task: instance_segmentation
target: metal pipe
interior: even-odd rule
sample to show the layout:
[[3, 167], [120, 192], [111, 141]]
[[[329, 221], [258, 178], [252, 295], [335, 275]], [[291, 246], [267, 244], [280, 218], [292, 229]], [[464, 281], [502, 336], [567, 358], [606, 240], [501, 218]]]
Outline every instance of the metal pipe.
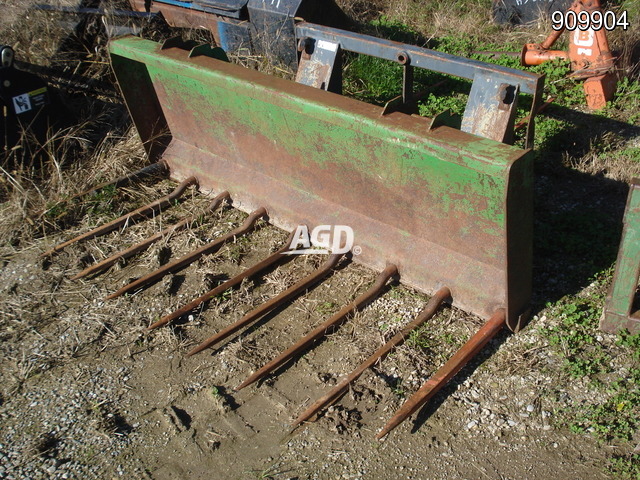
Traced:
[[224, 235], [175, 261], [165, 265], [158, 269], [126, 285], [115, 292], [104, 298], [107, 300], [115, 298], [133, 290], [141, 288], [157, 281], [167, 274], [173, 272], [180, 270], [205, 255], [211, 253], [220, 248], [223, 244], [237, 236], [242, 235], [252, 230], [256, 221], [267, 213], [265, 208], [259, 208], [250, 214], [241, 226]]
[[[154, 243], [168, 236], [185, 228], [196, 220], [196, 216], [190, 216], [142, 241], [101, 261], [100, 262], [85, 269], [71, 278], [71, 280], [76, 280], [85, 276], [105, 270], [119, 261], [130, 257], [140, 252], [145, 250]], [[207, 210], [212, 212], [216, 210], [224, 200], [229, 198], [229, 193], [225, 191], [216, 197]]]
[[543, 49], [537, 44], [526, 44], [523, 48], [521, 55], [521, 64], [524, 66], [530, 66], [539, 65], [545, 62], [557, 59], [569, 60], [569, 53], [561, 50], [547, 50]]
[[42, 254], [41, 257], [48, 257], [72, 244], [106, 234], [122, 226], [126, 226], [140, 219], [148, 216], [155, 212], [171, 205], [173, 201], [180, 197], [189, 186], [193, 185], [197, 185], [197, 179], [193, 176], [184, 181], [171, 193], [149, 204], [139, 208], [112, 221], [60, 244], [48, 251]]
[[563, 28], [559, 30], [554, 30], [540, 45], [541, 49], [547, 50], [551, 48], [562, 34], [564, 32], [565, 28], [563, 26]]
[[407, 400], [376, 436], [377, 439], [381, 439], [433, 397], [455, 375], [494, 337], [502, 330], [506, 323], [506, 314], [504, 309], [499, 309], [480, 329], [477, 333], [473, 336], [416, 392]]
[[317, 400], [308, 408], [298, 416], [291, 426], [293, 431], [298, 425], [308, 420], [323, 409], [329, 406], [344, 394], [352, 383], [356, 381], [364, 372], [368, 368], [373, 366], [377, 361], [385, 356], [396, 347], [403, 344], [407, 336], [414, 330], [428, 320], [433, 317], [440, 306], [445, 300], [451, 296], [451, 291], [446, 287], [441, 287], [414, 320], [393, 336], [390, 340], [377, 350], [339, 383], [328, 392]]
[[191, 356], [204, 350], [218, 343], [242, 328], [250, 324], [264, 315], [290, 300], [320, 280], [330, 272], [336, 265], [343, 255], [341, 254], [332, 254], [322, 266], [312, 273], [299, 281], [275, 297], [257, 307], [232, 324], [226, 327], [200, 344], [187, 353], [187, 356]]
[[359, 366], [349, 374], [331, 390], [315, 402], [296, 418], [292, 425], [292, 431], [301, 423], [311, 418], [323, 409], [331, 404], [343, 395], [350, 385], [358, 379], [366, 369], [372, 367], [377, 361], [385, 356], [393, 349], [403, 343], [408, 335], [414, 330], [433, 317], [442, 303], [451, 296], [450, 290], [446, 287], [441, 287], [429, 301], [425, 307], [413, 321], [408, 324], [399, 332], [369, 357]]
[[361, 308], [375, 298], [384, 287], [386, 283], [390, 278], [398, 273], [396, 265], [388, 265], [378, 276], [374, 284], [364, 293], [358, 297], [352, 302], [345, 306], [338, 312], [274, 359], [265, 365], [253, 374], [238, 386], [234, 389], [237, 391], [262, 378], [300, 352], [308, 348], [311, 343], [325, 335], [328, 330], [338, 325], [348, 316]]

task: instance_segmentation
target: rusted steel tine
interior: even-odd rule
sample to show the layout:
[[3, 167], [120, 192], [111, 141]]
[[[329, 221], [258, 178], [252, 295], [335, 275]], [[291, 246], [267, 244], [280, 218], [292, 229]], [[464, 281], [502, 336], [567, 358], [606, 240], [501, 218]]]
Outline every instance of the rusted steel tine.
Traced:
[[[93, 265], [85, 269], [71, 278], [71, 280], [76, 280], [85, 276], [99, 272], [108, 268], [122, 259], [126, 259], [140, 252], [145, 250], [154, 243], [168, 236], [185, 228], [196, 220], [196, 216], [190, 216], [144, 240]], [[229, 198], [229, 193], [225, 191], [215, 197], [208, 210], [212, 212], [216, 210], [224, 200]]]
[[352, 302], [345, 306], [338, 312], [274, 359], [265, 365], [240, 384], [234, 389], [237, 391], [255, 382], [286, 362], [295, 355], [309, 347], [313, 342], [326, 334], [329, 329], [340, 324], [347, 316], [358, 310], [375, 298], [384, 287], [386, 283], [390, 278], [398, 273], [396, 265], [388, 265], [378, 276], [374, 284], [364, 293], [358, 297]]
[[112, 299], [131, 291], [135, 290], [156, 282], [167, 274], [184, 268], [204, 255], [211, 253], [220, 248], [223, 244], [237, 236], [242, 235], [252, 230], [257, 220], [267, 214], [265, 208], [259, 208], [249, 215], [241, 226], [225, 234], [214, 241], [209, 243], [173, 262], [169, 263], [154, 271], [126, 285], [115, 292], [105, 297], [105, 300]]
[[248, 313], [233, 324], [229, 325], [197, 346], [187, 353], [187, 356], [191, 356], [208, 348], [223, 340], [245, 326], [250, 324], [262, 316], [290, 300], [306, 289], [320, 280], [329, 273], [342, 257], [342, 254], [332, 254], [322, 266], [281, 293]]
[[287, 261], [292, 259], [295, 255], [282, 255], [289, 250], [295, 233], [295, 229], [289, 237], [287, 241], [281, 248], [265, 259], [261, 261], [237, 275], [217, 286], [211, 290], [197, 298], [188, 304], [169, 314], [159, 320], [148, 327], [147, 330], [151, 330], [158, 328], [191, 312], [201, 305], [227, 290], [239, 285], [244, 279], [252, 276], [281, 261]]
[[477, 333], [473, 336], [413, 395], [409, 398], [376, 436], [377, 440], [382, 438], [428, 401], [454, 376], [505, 326], [506, 314], [504, 309], [499, 309], [480, 329]]
[[184, 181], [171, 193], [149, 204], [139, 208], [114, 220], [92, 230], [60, 244], [59, 244], [52, 249], [42, 254], [43, 258], [51, 255], [74, 243], [106, 234], [120, 227], [134, 222], [141, 218], [146, 217], [157, 211], [170, 205], [176, 199], [180, 197], [189, 186], [198, 184], [195, 177], [190, 177]]
[[449, 298], [451, 294], [449, 288], [441, 287], [429, 301], [425, 307], [412, 322], [408, 324], [381, 347], [359, 366], [349, 374], [331, 390], [315, 402], [301, 414], [297, 418], [292, 424], [292, 430], [296, 428], [299, 424], [309, 419], [326, 407], [335, 401], [348, 389], [349, 385], [357, 380], [367, 368], [372, 367], [377, 361], [385, 356], [395, 347], [401, 345], [409, 334], [428, 320], [433, 317], [442, 303]]
[[[168, 175], [169, 171], [168, 165], [163, 161], [148, 165], [139, 170], [118, 178], [114, 180], [102, 183], [89, 189], [73, 195], [69, 197], [56, 202], [56, 205], [62, 205], [82, 197], [96, 192], [108, 186], [113, 185], [116, 189], [125, 186], [134, 181], [146, 179], [152, 177], [164, 178]], [[48, 210], [42, 210], [39, 215], [43, 214]]]
[[114, 180], [103, 183], [69, 197], [66, 201], [88, 195], [106, 187], [112, 185], [116, 188], [125, 186], [134, 181], [145, 179], [149, 177], [160, 176], [166, 176], [169, 171], [167, 164], [163, 161], [161, 161], [149, 165], [127, 175], [118, 178]]

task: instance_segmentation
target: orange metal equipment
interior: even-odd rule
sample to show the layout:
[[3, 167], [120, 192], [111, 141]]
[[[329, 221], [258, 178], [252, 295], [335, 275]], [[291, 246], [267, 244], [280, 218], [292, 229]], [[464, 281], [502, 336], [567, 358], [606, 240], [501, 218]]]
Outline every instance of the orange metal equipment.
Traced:
[[[611, 100], [615, 92], [617, 81], [613, 72], [614, 64], [614, 58], [609, 48], [605, 28], [595, 29], [591, 26], [583, 30], [574, 25], [570, 25], [570, 34], [568, 51], [550, 49], [567, 27], [563, 25], [561, 29], [554, 31], [540, 44], [526, 44], [523, 48], [521, 58], [522, 66], [531, 66], [555, 59], [571, 60], [572, 77], [585, 79], [584, 88], [588, 107], [593, 110], [604, 108], [607, 101]], [[577, 16], [582, 12], [587, 12], [590, 16], [597, 11], [602, 13], [600, 0], [576, 0], [566, 12], [573, 11]]]

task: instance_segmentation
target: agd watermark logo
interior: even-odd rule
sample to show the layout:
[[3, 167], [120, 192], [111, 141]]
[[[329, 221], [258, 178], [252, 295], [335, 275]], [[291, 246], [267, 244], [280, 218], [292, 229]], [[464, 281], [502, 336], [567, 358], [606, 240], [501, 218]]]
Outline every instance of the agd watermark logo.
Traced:
[[350, 251], [355, 255], [361, 254], [361, 247], [357, 245], [354, 246], [354, 233], [352, 228], [346, 225], [318, 225], [309, 232], [307, 225], [299, 225], [296, 229], [289, 250], [283, 253], [289, 255], [316, 254], [344, 254]]

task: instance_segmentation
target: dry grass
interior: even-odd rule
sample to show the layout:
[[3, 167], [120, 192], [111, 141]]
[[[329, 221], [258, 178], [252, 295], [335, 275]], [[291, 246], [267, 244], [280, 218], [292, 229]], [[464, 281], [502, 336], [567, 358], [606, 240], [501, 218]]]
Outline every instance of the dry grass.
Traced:
[[[64, 205], [64, 199], [100, 182], [137, 169], [146, 161], [135, 130], [129, 128], [124, 106], [97, 94], [75, 94], [68, 90], [49, 87], [55, 98], [56, 106], [51, 109], [54, 121], [43, 139], [37, 139], [29, 133], [24, 132], [16, 147], [0, 154], [0, 184], [1, 214], [0, 240], [4, 246], [11, 245], [15, 247], [35, 236], [39, 236], [57, 226], [50, 218], [59, 216], [52, 208], [59, 210], [74, 209], [78, 214], [84, 210], [82, 205]], [[9, 21], [2, 21], [2, 34], [15, 49], [17, 60], [52, 68], [76, 82], [101, 81], [109, 75], [110, 68], [105, 48], [107, 39], [101, 34], [100, 26], [88, 23], [101, 21], [96, 19], [86, 21], [82, 36], [62, 26], [60, 21], [74, 18], [28, 9], [37, 2], [24, 0], [5, 7]], [[55, 4], [70, 5], [74, 2], [60, 1]], [[78, 215], [62, 215], [67, 219]]]

